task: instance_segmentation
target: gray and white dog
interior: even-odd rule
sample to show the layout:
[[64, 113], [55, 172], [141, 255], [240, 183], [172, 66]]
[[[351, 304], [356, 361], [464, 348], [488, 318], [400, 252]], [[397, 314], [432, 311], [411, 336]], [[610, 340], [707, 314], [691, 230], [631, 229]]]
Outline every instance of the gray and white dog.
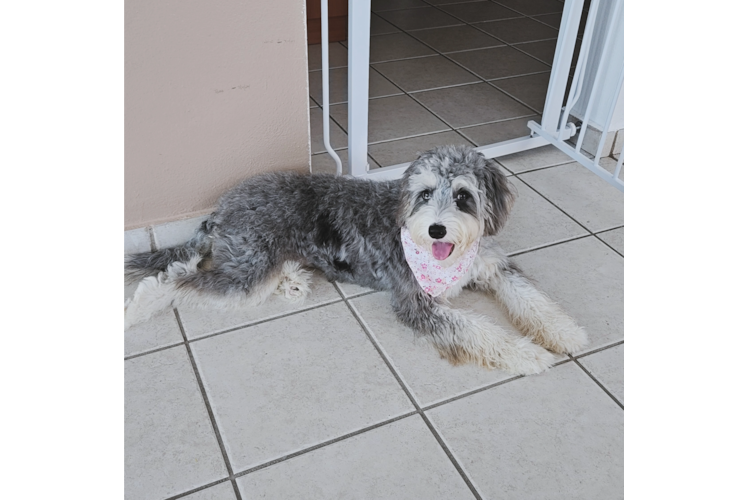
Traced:
[[[442, 146], [423, 154], [409, 166], [400, 180], [380, 182], [318, 174], [271, 173], [248, 179], [224, 195], [192, 240], [183, 246], [130, 256], [125, 265], [129, 279], [142, 279], [132, 299], [125, 304], [126, 328], [169, 306], [210, 304], [219, 307], [258, 305], [275, 292], [291, 297], [304, 296], [310, 291], [308, 267], [321, 270], [328, 279], [391, 292], [391, 303], [397, 318], [433, 344], [442, 356], [454, 364], [470, 363], [520, 374], [540, 373], [554, 362], [553, 353], [573, 352], [586, 344], [586, 333], [547, 296], [535, 288], [499, 247], [495, 236], [506, 221], [515, 195], [502, 172], [469, 147]], [[439, 269], [454, 267], [472, 249], [478, 248], [475, 259], [450, 288], [436, 296], [425, 290], [404, 251], [403, 228], [407, 229], [411, 239]], [[447, 300], [466, 286], [489, 292], [502, 306], [523, 337], [511, 334], [483, 317], [450, 308]]]

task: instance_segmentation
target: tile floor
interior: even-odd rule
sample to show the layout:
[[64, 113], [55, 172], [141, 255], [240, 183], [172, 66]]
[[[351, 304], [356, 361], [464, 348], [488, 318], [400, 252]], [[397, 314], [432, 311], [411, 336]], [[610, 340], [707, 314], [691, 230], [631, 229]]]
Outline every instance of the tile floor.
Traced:
[[[623, 195], [550, 146], [497, 159], [519, 194], [501, 243], [523, 269], [589, 331], [590, 345], [571, 356], [559, 356], [556, 366], [541, 375], [521, 377], [471, 366], [453, 367], [396, 321], [389, 309], [387, 294], [315, 277], [312, 295], [301, 304], [274, 297], [262, 306], [228, 314], [206, 309], [174, 309], [125, 332], [125, 498], [148, 499], [361, 498], [365, 499], [554, 498], [609, 499], [623, 498]], [[556, 0], [456, 2], [452, 0], [373, 0], [372, 85], [371, 164], [384, 166], [411, 160], [416, 153], [442, 143], [484, 144], [522, 135], [527, 119], [540, 113], [537, 95], [549, 68], [538, 54], [559, 21], [562, 4]], [[200, 219], [126, 232], [125, 253], [172, 245], [185, 239]], [[509, 329], [509, 323], [491, 299], [477, 292], [464, 292], [453, 305], [487, 315]], [[310, 48], [313, 147], [320, 151], [320, 127], [315, 130], [314, 46]], [[332, 112], [340, 120], [332, 143], [345, 150], [345, 105]], [[333, 75], [333, 102], [345, 103], [345, 71]], [[490, 64], [497, 49], [515, 57], [517, 71]], [[325, 154], [315, 154], [312, 167], [315, 172], [332, 168]], [[345, 45], [335, 43], [331, 56], [345, 66]], [[384, 120], [399, 112], [401, 120]]]
[[[528, 119], [539, 119], [544, 103], [563, 5], [559, 0], [468, 0], [372, 0], [369, 125], [370, 167], [375, 168], [411, 161], [416, 153], [442, 143], [462, 143], [480, 146], [526, 135]], [[330, 43], [330, 79], [331, 145], [347, 161], [347, 42]], [[322, 86], [320, 45], [309, 46], [310, 113], [312, 136], [312, 170], [334, 172], [334, 163], [324, 151], [322, 136]]]

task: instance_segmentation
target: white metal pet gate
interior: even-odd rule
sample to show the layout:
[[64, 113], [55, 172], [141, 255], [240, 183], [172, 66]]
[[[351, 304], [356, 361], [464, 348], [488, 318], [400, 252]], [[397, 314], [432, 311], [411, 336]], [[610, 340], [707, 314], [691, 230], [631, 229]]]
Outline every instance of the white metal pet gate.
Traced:
[[[564, 7], [541, 123], [528, 121], [529, 135], [476, 148], [489, 159], [552, 144], [622, 192], [625, 186], [620, 178], [625, 153], [621, 149], [615, 170], [611, 173], [600, 166], [600, 160], [623, 89], [623, 0], [591, 0], [581, 45], [568, 97], [564, 99], [572, 68], [573, 56], [583, 12], [584, 0], [566, 0]], [[369, 170], [367, 153], [368, 133], [369, 56], [371, 0], [349, 0], [348, 57], [348, 139], [349, 175], [381, 180], [398, 178], [410, 164], [406, 163]], [[342, 162], [330, 144], [329, 119], [329, 73], [327, 0], [321, 0], [322, 26], [323, 131], [325, 148], [336, 162], [338, 175], [342, 175]], [[595, 154], [587, 153], [581, 148], [587, 135], [600, 134]], [[615, 86], [615, 93], [608, 91]]]

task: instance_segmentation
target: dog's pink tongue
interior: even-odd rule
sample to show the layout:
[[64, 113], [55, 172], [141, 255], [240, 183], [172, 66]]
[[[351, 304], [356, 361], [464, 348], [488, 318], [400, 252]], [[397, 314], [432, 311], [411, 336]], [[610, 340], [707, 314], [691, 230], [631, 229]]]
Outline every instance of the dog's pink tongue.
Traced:
[[433, 243], [432, 247], [432, 251], [434, 258], [440, 261], [446, 259], [451, 253], [454, 245], [452, 243], [442, 242], [437, 241]]

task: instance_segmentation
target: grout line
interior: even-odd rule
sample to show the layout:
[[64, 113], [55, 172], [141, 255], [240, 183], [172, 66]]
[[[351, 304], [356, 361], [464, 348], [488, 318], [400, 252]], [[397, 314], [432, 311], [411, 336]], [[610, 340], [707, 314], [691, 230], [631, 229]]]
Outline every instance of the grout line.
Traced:
[[573, 241], [582, 239], [587, 238], [595, 235], [588, 234], [578, 236], [548, 244], [544, 244], [536, 247], [507, 254], [508, 257], [514, 257], [525, 254], [542, 249], [548, 248], [556, 246]]
[[[519, 119], [530, 118], [537, 116], [537, 112], [532, 114], [525, 115], [512, 118], [508, 118], [497, 120], [493, 120], [469, 125], [458, 128], [461, 130], [468, 129], [481, 126], [501, 123]], [[491, 158], [496, 160], [501, 157], [497, 157], [495, 158]], [[528, 136], [530, 133], [530, 129], [528, 128]]]
[[230, 480], [236, 496], [237, 500], [242, 500], [233, 472], [218, 425], [199, 371], [190, 345], [187, 338], [181, 319], [177, 310], [175, 310], [175, 313], [179, 327], [184, 340], [186, 349], [204, 402], [217, 440], [229, 475]]
[[187, 491], [167, 498], [164, 500], [175, 500], [183, 498], [192, 494], [209, 488], [225, 482], [231, 480], [228, 477], [223, 479], [215, 481]]
[[561, 208], [555, 203], [532, 186], [519, 175], [514, 177], [522, 182], [531, 189], [568, 217], [588, 231], [589, 235], [594, 236], [595, 232], [577, 220]]
[[[385, 9], [377, 11], [372, 10], [371, 12], [374, 13], [378, 14], [384, 12], [391, 12], [405, 10], [423, 8], [425, 8], [429, 6], [428, 2], [423, 2], [427, 4], [428, 5], [423, 6], [414, 6], [402, 7]], [[391, 24], [393, 24], [389, 21], [386, 21]]]
[[430, 404], [424, 407], [422, 411], [427, 411], [473, 395], [505, 384], [525, 377], [525, 375], [519, 375], [512, 377], [481, 387], [435, 403]]
[[416, 409], [416, 411], [421, 411], [418, 403], [415, 398], [411, 393], [402, 379], [392, 365], [390, 361], [384, 353], [380, 345], [374, 340], [373, 336], [366, 326], [361, 317], [356, 313], [356, 309], [351, 305], [347, 299], [344, 299], [345, 304], [375, 348], [393, 375], [403, 391]]
[[357, 313], [356, 309], [346, 300], [344, 300], [350, 311], [359, 324], [366, 335], [398, 383], [415, 408], [417, 413], [421, 416], [427, 426], [452, 463], [453, 465], [477, 500], [482, 500], [476, 489], [465, 472], [459, 464], [451, 452], [433, 426], [413, 395], [408, 389], [406, 385], [384, 352], [382, 348], [375, 339], [372, 332], [370, 332], [362, 318]]
[[[452, 16], [455, 20], [457, 24], [449, 24], [437, 26], [428, 27], [424, 28], [415, 28], [409, 29], [399, 28], [403, 33], [417, 32], [435, 29], [455, 27], [465, 26], [467, 23], [458, 18], [451, 14], [448, 15]], [[392, 25], [392, 21], [387, 21], [390, 22]]]
[[[130, 355], [126, 355], [123, 360], [125, 361], [165, 350], [185, 344], [184, 339], [182, 341], [165, 346]], [[177, 322], [179, 328], [181, 329], [181, 325], [179, 324], [179, 320], [176, 316], [176, 311], [173, 307], [171, 310], [174, 315]]]
[[[441, 55], [452, 54], [456, 54], [475, 51], [487, 49], [503, 47], [508, 46], [505, 43], [497, 41], [498, 45], [491, 45], [482, 47], [467, 49], [453, 50], [445, 51], [441, 52]], [[425, 42], [420, 42], [423, 43]]]
[[516, 257], [517, 255], [521, 255], [543, 249], [543, 248], [554, 247], [571, 241], [580, 240], [583, 238], [588, 238], [591, 236], [588, 234], [583, 234], [578, 236], [572, 236], [572, 237], [550, 243], [544, 243], [540, 245], [515, 251], [517, 252], [508, 252], [506, 256], [509, 257]]
[[[557, 35], [556, 37], [537, 39], [516, 42], [509, 44], [519, 50], [518, 46], [541, 42], [557, 41], [559, 37]], [[536, 56], [532, 56], [529, 52], [528, 54], [543, 62], [547, 65], [552, 65], [552, 61], [550, 62], [540, 59]], [[560, 30], [557, 28], [553, 28], [557, 31]]]
[[623, 340], [613, 343], [593, 350], [579, 355], [572, 355], [571, 357], [574, 359], [579, 359], [587, 356], [593, 354], [625, 344]]
[[[397, 62], [418, 59], [420, 59], [437, 56], [439, 54], [424, 54], [422, 55], [412, 56], [395, 58], [393, 59], [387, 59], [374, 61], [370, 61], [370, 65], [391, 63], [392, 62]], [[407, 35], [406, 31], [401, 33]]]
[[[525, 375], [518, 375], [513, 377], [489, 384], [485, 386], [462, 393], [444, 400], [429, 404], [423, 408], [423, 411], [428, 411], [435, 408], [476, 394], [526, 377]], [[553, 364], [549, 369], [549, 370], [556, 367], [574, 361], [571, 359], [564, 359]]]
[[[537, 114], [542, 115], [542, 110], [539, 111], [534, 107], [515, 96], [513, 96], [503, 89], [492, 83], [494, 82], [504, 80], [502, 79], [496, 79], [498, 80], [493, 80], [486, 82], [491, 86], [497, 90], [514, 99], [526, 107], [532, 110]], [[522, 75], [518, 76], [531, 76], [535, 74], [541, 74], [539, 73], [532, 73], [534, 74]], [[514, 76], [509, 78], [515, 78]]]
[[236, 473], [233, 477], [240, 477], [291, 459], [330, 445], [334, 444], [378, 428], [417, 414], [417, 411], [411, 411], [406, 413], [341, 436], [332, 439], [304, 449], [283, 456], [264, 463]]
[[341, 301], [341, 299], [332, 299], [329, 301], [305, 308], [298, 309], [284, 313], [245, 324], [234, 326], [229, 328], [190, 339], [187, 340], [187, 343], [191, 343], [203, 340], [249, 327], [254, 326], [284, 318], [330, 305], [335, 304]]
[[557, 31], [561, 31], [559, 26], [555, 26], [547, 22], [545, 22], [537, 18], [541, 16], [553, 15], [555, 13], [550, 13], [546, 14], [537, 14], [529, 16], [527, 17], [529, 17], [537, 22], [557, 30]]
[[597, 235], [607, 232], [619, 229], [623, 229], [624, 228], [624, 224], [623, 224], [616, 226], [599, 230], [594, 233]]
[[445, 442], [432, 423], [422, 410], [420, 414], [425, 423], [453, 465], [477, 500], [482, 500], [482, 498], [473, 484]]
[[495, 78], [487, 79], [487, 83], [499, 82], [501, 81], [508, 80], [521, 77], [538, 75], [545, 74], [550, 74], [550, 70], [544, 70], [542, 71], [535, 71], [528, 73], [519, 74]]
[[167, 346], [157, 348], [139, 353], [128, 355], [124, 357], [124, 361], [126, 361], [147, 355], [155, 353], [175, 347], [179, 346], [184, 345], [184, 342], [175, 343]]
[[387, 140], [370, 142], [368, 145], [370, 146], [375, 145], [385, 144], [397, 141], [410, 139], [445, 133], [453, 131], [451, 127], [450, 128], [424, 133], [411, 135], [394, 139], [389, 139]]
[[[551, 165], [547, 165], [540, 167], [533, 167], [526, 170], [518, 171], [513, 172], [516, 175], [522, 175], [526, 173], [535, 172], [548, 169], [559, 166], [564, 165], [571, 163], [575, 163], [577, 161], [569, 157], [567, 162], [566, 159], [560, 163], [555, 163]], [[555, 149], [555, 146], [551, 144], [546, 145], [541, 147], [553, 146]], [[507, 166], [502, 164], [506, 169], [511, 171]], [[503, 157], [498, 157], [494, 159], [500, 160], [498, 159]], [[516, 152], [512, 154], [517, 154]]]
[[[467, 141], [475, 147], [479, 147], [479, 146], [476, 141], [473, 140], [468, 137], [463, 131], [465, 129], [454, 129], [454, 132], [461, 136]], [[488, 158], [485, 160], [489, 161], [493, 160], [496, 161], [492, 158]]]
[[599, 237], [599, 234], [603, 231], [594, 234], [595, 238], [609, 248], [614, 252], [624, 258], [624, 254], [620, 252], [610, 244]]
[[592, 375], [590, 371], [585, 368], [577, 359], [573, 359], [574, 363], [582, 369], [601, 389], [623, 410], [624, 406], [603, 384]]

